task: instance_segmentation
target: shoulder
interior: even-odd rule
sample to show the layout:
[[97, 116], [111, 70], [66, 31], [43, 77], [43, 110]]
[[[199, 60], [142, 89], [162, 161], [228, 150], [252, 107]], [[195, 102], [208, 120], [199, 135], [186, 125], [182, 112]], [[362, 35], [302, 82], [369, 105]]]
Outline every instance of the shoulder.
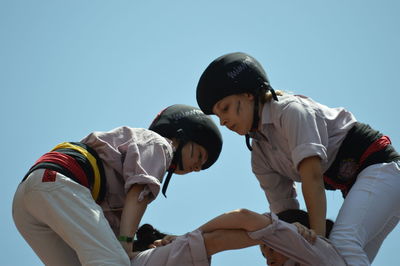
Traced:
[[126, 141], [135, 143], [139, 146], [162, 146], [168, 149], [172, 149], [172, 142], [155, 132], [151, 130], [144, 128], [136, 128], [125, 126], [120, 127], [116, 128], [109, 132], [118, 138], [122, 139]]
[[173, 154], [173, 150], [172, 141], [151, 130], [142, 128], [137, 128], [135, 129], [134, 130], [136, 135], [137, 143], [139, 146], [146, 147], [152, 147], [156, 149], [162, 149], [165, 153], [169, 155], [171, 158]]
[[157, 144], [167, 146], [171, 146], [172, 148], [172, 141], [151, 130], [142, 128], [138, 129], [135, 130], [137, 130], [137, 134], [139, 135], [143, 142], [145, 142], [149, 144]]
[[278, 97], [279, 101], [272, 100], [265, 103], [262, 110], [262, 124], [275, 123], [279, 123], [280, 119], [284, 116], [291, 116], [297, 113], [307, 112], [312, 110], [309, 105], [307, 100], [308, 98], [304, 96], [300, 96], [288, 94], [283, 95]]
[[286, 94], [280, 98], [278, 102], [273, 102], [273, 108], [275, 108], [281, 111], [280, 113], [282, 114], [286, 113], [301, 112], [308, 111], [312, 111], [313, 109], [314, 102], [309, 98], [305, 96], [299, 95], [294, 95]]

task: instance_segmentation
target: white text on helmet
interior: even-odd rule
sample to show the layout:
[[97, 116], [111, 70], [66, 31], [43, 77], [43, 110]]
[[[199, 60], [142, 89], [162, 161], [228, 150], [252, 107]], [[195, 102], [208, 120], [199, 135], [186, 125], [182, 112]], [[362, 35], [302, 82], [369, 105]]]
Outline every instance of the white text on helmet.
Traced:
[[193, 110], [183, 112], [174, 114], [172, 115], [172, 119], [175, 120], [179, 120], [185, 117], [194, 116], [203, 116], [203, 112], [200, 110], [193, 109]]
[[249, 67], [247, 64], [247, 62], [249, 62], [252, 60], [248, 57], [246, 57], [243, 61], [243, 62], [238, 65], [239, 66], [234, 67], [231, 71], [227, 72], [227, 74], [231, 79], [235, 79], [242, 71]]

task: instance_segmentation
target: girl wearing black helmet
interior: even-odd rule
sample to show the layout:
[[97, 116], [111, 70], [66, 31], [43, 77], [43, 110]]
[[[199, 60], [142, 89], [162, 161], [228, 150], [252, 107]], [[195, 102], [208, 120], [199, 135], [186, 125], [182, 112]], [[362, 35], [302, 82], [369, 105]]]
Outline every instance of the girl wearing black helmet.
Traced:
[[24, 177], [15, 194], [13, 204], [13, 217], [18, 230], [45, 265], [130, 265], [129, 258], [133, 256], [132, 249], [134, 235], [148, 204], [158, 196], [163, 177], [168, 170], [168, 180], [173, 173], [183, 174], [208, 168], [217, 160], [222, 146], [222, 140], [218, 129], [211, 119], [197, 108], [184, 105], [173, 105], [159, 113], [149, 129], [122, 127], [106, 132], [93, 132], [79, 142], [67, 142], [59, 144], [51, 151], [41, 156]]
[[[208, 66], [200, 78], [197, 89], [197, 101], [204, 113], [218, 115], [221, 124], [241, 135], [245, 135], [249, 149], [252, 149], [252, 167], [269, 202], [271, 211], [276, 213], [284, 210], [299, 207], [294, 182], [301, 182], [303, 195], [310, 217], [311, 228], [321, 235], [325, 233], [326, 198], [324, 189], [340, 189], [345, 199], [337, 218], [330, 238], [350, 265], [369, 265], [373, 260], [380, 246], [385, 238], [398, 222], [400, 217], [400, 192], [400, 157], [391, 144], [390, 139], [366, 125], [358, 122], [351, 113], [342, 108], [330, 108], [314, 101], [308, 97], [275, 92], [271, 87], [265, 72], [259, 62], [248, 54], [240, 53], [233, 53], [219, 57]], [[379, 210], [379, 216], [375, 212], [369, 212], [370, 209]], [[250, 146], [250, 136], [253, 140]]]

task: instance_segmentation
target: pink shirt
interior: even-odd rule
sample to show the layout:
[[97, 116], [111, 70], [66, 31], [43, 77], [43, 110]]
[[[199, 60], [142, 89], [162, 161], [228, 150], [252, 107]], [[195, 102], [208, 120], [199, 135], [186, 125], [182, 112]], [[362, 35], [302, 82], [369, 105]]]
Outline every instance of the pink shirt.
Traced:
[[123, 207], [126, 194], [133, 184], [144, 184], [146, 185], [139, 197], [140, 202], [145, 196], [150, 195], [150, 199], [154, 200], [157, 196], [160, 190], [160, 185], [165, 174], [171, 162], [173, 154], [173, 149], [171, 141], [150, 130], [140, 128], [120, 127], [107, 132], [93, 132], [80, 141], [87, 144], [97, 152], [103, 163], [107, 184], [107, 190], [105, 198], [101, 205], [106, 217], [114, 231], [118, 232], [121, 211]]
[[315, 243], [311, 244], [298, 233], [296, 226], [287, 223], [278, 219], [278, 218], [274, 213], [264, 215], [271, 217], [272, 224], [258, 231], [248, 233], [252, 239], [262, 240], [267, 246], [284, 255], [290, 259], [284, 264], [287, 266], [292, 265], [296, 265], [296, 262], [301, 265], [330, 266], [343, 266], [347, 265], [344, 260], [328, 239], [318, 236]]
[[342, 108], [330, 108], [304, 96], [285, 94], [279, 97], [279, 101], [272, 101], [265, 103], [262, 110], [260, 131], [252, 134], [252, 168], [259, 181], [261, 186], [265, 193], [270, 204], [271, 211], [276, 213], [291, 208], [298, 208], [294, 181], [301, 182], [301, 178], [297, 169], [300, 162], [304, 159], [311, 156], [320, 156], [322, 163], [322, 171], [326, 171], [334, 160], [339, 148], [347, 133], [356, 121], [351, 113]]

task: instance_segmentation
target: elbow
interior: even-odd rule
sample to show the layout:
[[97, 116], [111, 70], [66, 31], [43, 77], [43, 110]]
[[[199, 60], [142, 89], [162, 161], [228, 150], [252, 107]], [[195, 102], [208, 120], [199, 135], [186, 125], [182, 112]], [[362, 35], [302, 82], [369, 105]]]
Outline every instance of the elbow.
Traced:
[[231, 212], [230, 213], [234, 218], [240, 225], [241, 229], [250, 232], [258, 230], [262, 224], [259, 223], [261, 219], [261, 223], [264, 223], [262, 215], [259, 214], [244, 208], [240, 208], [242, 209], [238, 209]]
[[231, 212], [233, 212], [239, 214], [237, 215], [241, 215], [245, 216], [250, 214], [251, 212], [250, 210], [243, 208], [238, 209]]
[[[229, 212], [227, 213], [231, 216], [238, 222], [243, 226], [245, 221], [250, 217], [252, 212], [250, 210], [243, 208], [239, 208], [241, 209], [237, 209]], [[244, 229], [243, 227], [242, 229]]]
[[249, 210], [244, 208], [239, 208], [241, 209], [237, 209], [230, 212], [229, 213], [236, 218], [240, 220], [243, 220], [249, 218], [253, 212]]

